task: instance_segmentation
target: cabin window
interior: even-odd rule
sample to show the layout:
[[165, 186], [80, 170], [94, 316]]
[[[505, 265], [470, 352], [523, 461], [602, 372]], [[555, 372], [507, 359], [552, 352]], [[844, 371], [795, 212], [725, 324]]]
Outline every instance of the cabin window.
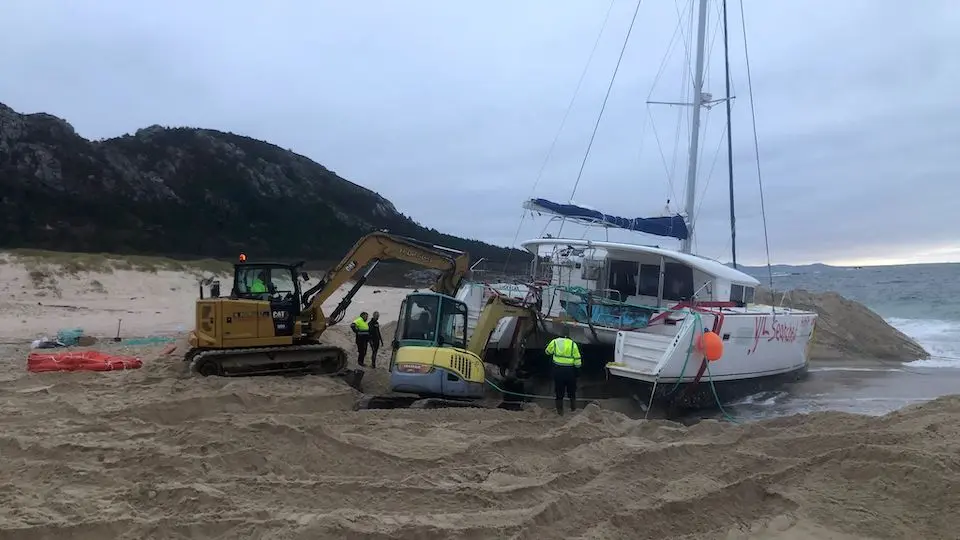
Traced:
[[465, 304], [452, 298], [444, 297], [442, 301], [440, 329], [441, 344], [461, 348], [466, 348], [466, 332], [467, 312]]
[[746, 287], [742, 285], [733, 284], [731, 287], [730, 300], [740, 306], [754, 302], [755, 289], [752, 287]]
[[653, 265], [645, 264], [640, 266], [639, 279], [639, 295], [657, 297], [659, 288], [660, 265]]
[[424, 340], [434, 340], [436, 335], [437, 315], [440, 297], [436, 295], [423, 295], [408, 299], [406, 308], [404, 330], [401, 339]]
[[739, 304], [743, 302], [744, 291], [744, 287], [742, 285], [732, 284], [730, 291], [730, 301], [735, 302]]
[[603, 263], [601, 260], [592, 260], [588, 259], [582, 264], [581, 279], [587, 280], [598, 281], [600, 278], [600, 274]]
[[399, 340], [404, 338], [406, 332], [404, 332], [408, 319], [405, 315], [407, 314], [406, 307], [407, 309], [407, 301], [405, 298], [401, 303], [399, 312], [400, 316], [395, 329], [394, 338], [395, 341]]
[[293, 274], [289, 272], [274, 269], [271, 273], [271, 282], [273, 289], [271, 292], [272, 296], [280, 298], [293, 297], [296, 292], [296, 285]]
[[297, 296], [298, 288], [292, 270], [285, 268], [272, 268], [265, 266], [252, 265], [248, 266], [244, 265], [236, 268], [233, 290], [233, 295], [240, 298], [257, 299], [265, 299], [269, 298], [280, 299]]
[[680, 301], [692, 299], [694, 294], [693, 271], [691, 267], [678, 263], [671, 263], [667, 262], [665, 267], [663, 299], [668, 300]]
[[610, 276], [608, 286], [611, 291], [610, 295], [614, 300], [625, 301], [627, 298], [636, 294], [637, 286], [637, 276], [639, 272], [639, 262], [614, 260], [610, 262]]

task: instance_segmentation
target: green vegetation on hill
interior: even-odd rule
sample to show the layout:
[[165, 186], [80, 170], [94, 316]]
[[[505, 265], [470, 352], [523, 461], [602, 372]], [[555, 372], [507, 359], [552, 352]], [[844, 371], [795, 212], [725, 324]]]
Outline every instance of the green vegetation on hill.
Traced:
[[232, 274], [232, 264], [224, 261], [209, 259], [175, 260], [157, 256], [131, 255], [114, 255], [98, 253], [76, 253], [27, 249], [13, 249], [8, 252], [11, 258], [0, 258], [0, 264], [11, 262], [21, 263], [28, 269], [41, 268], [51, 268], [59, 275], [78, 275], [82, 273], [112, 273], [118, 270], [130, 270], [154, 273], [161, 271], [187, 272], [200, 275], [221, 274]]
[[397, 211], [393, 204], [376, 193], [351, 182], [307, 158], [263, 141], [208, 129], [148, 127], [130, 135], [94, 142], [80, 137], [67, 122], [47, 114], [21, 115], [0, 103], [0, 248], [26, 248], [78, 252], [98, 252], [233, 260], [241, 250], [256, 259], [278, 258], [324, 261], [337, 260], [361, 235], [380, 229], [469, 252], [473, 259], [485, 258], [522, 265], [530, 259], [528, 253], [447, 235], [423, 226]]

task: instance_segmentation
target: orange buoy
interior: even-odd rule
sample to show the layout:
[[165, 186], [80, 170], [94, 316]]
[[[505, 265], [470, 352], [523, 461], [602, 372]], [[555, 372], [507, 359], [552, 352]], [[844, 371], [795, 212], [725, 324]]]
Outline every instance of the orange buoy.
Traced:
[[720, 359], [723, 353], [723, 342], [719, 335], [711, 331], [707, 331], [697, 338], [696, 347], [704, 356], [708, 361], [712, 362]]

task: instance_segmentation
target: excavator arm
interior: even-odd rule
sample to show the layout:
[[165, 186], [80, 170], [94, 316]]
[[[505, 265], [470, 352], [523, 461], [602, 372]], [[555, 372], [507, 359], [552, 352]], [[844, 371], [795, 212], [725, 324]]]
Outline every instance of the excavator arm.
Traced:
[[513, 317], [517, 318], [517, 324], [511, 341], [513, 354], [507, 366], [503, 366], [511, 371], [515, 370], [519, 363], [522, 352], [520, 346], [526, 336], [535, 329], [539, 318], [539, 312], [536, 305], [509, 298], [499, 294], [494, 294], [489, 299], [480, 314], [476, 325], [467, 345], [467, 349], [480, 358], [484, 358], [484, 354], [490, 338], [502, 318]]
[[[329, 326], [342, 320], [347, 307], [375, 267], [384, 260], [395, 260], [443, 271], [431, 290], [454, 297], [469, 269], [469, 254], [402, 236], [393, 235], [383, 232], [374, 232], [362, 237], [339, 263], [326, 273], [319, 283], [303, 293], [301, 301], [304, 313], [308, 314], [311, 321], [311, 335], [318, 336]], [[324, 314], [320, 306], [358, 272], [366, 267], [365, 271], [328, 318]]]

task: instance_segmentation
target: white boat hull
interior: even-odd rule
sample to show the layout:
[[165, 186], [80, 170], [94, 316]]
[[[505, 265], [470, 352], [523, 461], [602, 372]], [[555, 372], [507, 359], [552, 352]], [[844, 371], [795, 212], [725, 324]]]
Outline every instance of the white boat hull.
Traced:
[[[766, 377], [792, 372], [805, 368], [809, 359], [808, 350], [817, 314], [767, 306], [754, 306], [749, 308], [727, 308], [722, 310], [723, 318], [717, 333], [722, 337], [724, 346], [722, 358], [708, 364], [707, 376], [715, 382]], [[680, 322], [667, 331], [670, 326], [656, 325], [639, 331], [617, 332], [613, 365], [608, 366], [611, 375], [647, 382], [692, 382], [703, 361], [703, 355], [691, 345], [692, 336], [697, 335], [693, 324]], [[700, 317], [704, 328], [713, 329], [717, 316], [705, 313]], [[656, 342], [668, 338], [661, 348]]]
[[[734, 393], [760, 390], [765, 380], [779, 385], [779, 381], [793, 379], [806, 372], [809, 359], [809, 347], [817, 317], [816, 313], [770, 306], [753, 305], [748, 307], [712, 308], [699, 312], [699, 324], [692, 311], [663, 314], [645, 328], [629, 331], [551, 318], [543, 320], [547, 338], [562, 334], [561, 326], [569, 327], [571, 338], [584, 345], [601, 345], [613, 348], [613, 356], [606, 368], [612, 379], [620, 379], [620, 385], [635, 386], [638, 397], [656, 395], [656, 402], [676, 394], [682, 388], [692, 384], [700, 385], [701, 393], [689, 393], [689, 407], [709, 406], [705, 399], [715, 400], [714, 388], [738, 386], [744, 389], [740, 392], [718, 391], [732, 398]], [[517, 298], [523, 298], [529, 289], [514, 284], [470, 285], [476, 287], [473, 294], [458, 295], [468, 303], [469, 312], [479, 312], [486, 298], [494, 289]], [[723, 340], [723, 353], [720, 359], [708, 363], [700, 374], [705, 359], [692, 343], [703, 329], [716, 330]], [[516, 319], [509, 318], [502, 321], [488, 343], [488, 349], [509, 348]], [[702, 390], [710, 390], [708, 395], [703, 395]], [[478, 293], [486, 287], [486, 293]]]

